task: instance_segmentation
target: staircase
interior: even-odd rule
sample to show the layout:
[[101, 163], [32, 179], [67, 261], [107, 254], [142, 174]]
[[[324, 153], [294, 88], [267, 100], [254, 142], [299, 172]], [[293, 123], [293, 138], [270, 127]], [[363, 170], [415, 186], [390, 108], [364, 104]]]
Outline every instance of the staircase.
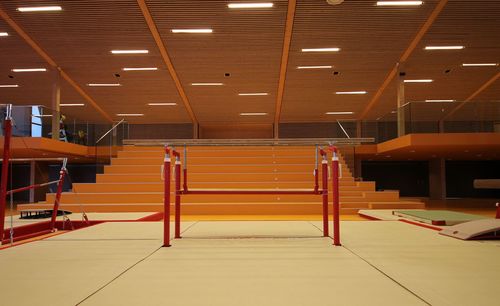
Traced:
[[[219, 188], [296, 189], [312, 189], [314, 185], [315, 147], [258, 147], [228, 146], [226, 147], [189, 147], [187, 151], [188, 183], [190, 188]], [[163, 183], [160, 176], [160, 167], [164, 158], [163, 148], [159, 147], [125, 146], [104, 170], [104, 174], [97, 174], [96, 183], [74, 183], [72, 192], [63, 192], [61, 200], [61, 209], [76, 212], [83, 210], [87, 212], [155, 212], [163, 210]], [[317, 195], [183, 195], [182, 200], [182, 215], [321, 215], [321, 196]], [[342, 175], [340, 182], [340, 201], [342, 214], [354, 214], [361, 209], [403, 209], [424, 208], [424, 204], [420, 202], [401, 201], [397, 191], [375, 191], [375, 182], [359, 182], [355, 181], [342, 156], [340, 156]], [[56, 194], [48, 194], [44, 203], [19, 205], [19, 209], [51, 209]], [[321, 164], [319, 164], [319, 181], [321, 186]], [[180, 149], [182, 162], [184, 152]], [[331, 191], [331, 180], [328, 187]]]

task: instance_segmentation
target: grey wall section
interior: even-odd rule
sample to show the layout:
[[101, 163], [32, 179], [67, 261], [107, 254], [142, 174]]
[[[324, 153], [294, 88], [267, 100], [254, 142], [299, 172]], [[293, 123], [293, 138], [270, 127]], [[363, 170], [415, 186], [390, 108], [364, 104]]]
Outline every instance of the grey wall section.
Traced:
[[[340, 127], [335, 121], [330, 123], [283, 123], [279, 124], [279, 137], [282, 138], [346, 138], [346, 136]], [[341, 122], [342, 125], [350, 137], [356, 137], [356, 122]]]
[[129, 124], [129, 133], [128, 138], [131, 139], [189, 139], [193, 138], [193, 124]]

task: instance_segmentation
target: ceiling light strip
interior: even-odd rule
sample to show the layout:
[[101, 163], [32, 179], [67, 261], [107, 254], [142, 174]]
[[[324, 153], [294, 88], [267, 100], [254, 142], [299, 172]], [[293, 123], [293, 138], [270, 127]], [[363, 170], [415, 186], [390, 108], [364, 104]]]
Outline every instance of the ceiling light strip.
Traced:
[[142, 49], [144, 50], [111, 50], [110, 52], [113, 54], [148, 54], [149, 52], [149, 50], [148, 50]]
[[408, 79], [403, 81], [405, 82], [403, 83], [430, 83], [434, 81], [431, 79]]
[[263, 116], [268, 115], [268, 113], [262, 112], [254, 112], [256, 113], [251, 112], [249, 113], [240, 113], [241, 116]]
[[463, 63], [462, 66], [465, 67], [492, 67], [497, 66], [500, 64], [496, 63]]
[[156, 67], [126, 67], [121, 69], [124, 71], [156, 71], [159, 69]]
[[199, 34], [206, 34], [213, 33], [213, 30], [211, 29], [172, 29], [171, 32], [174, 33], [182, 33]]
[[239, 96], [266, 96], [269, 94], [267, 93], [238, 93]]
[[297, 69], [330, 69], [334, 67], [330, 65], [325, 65], [321, 66], [321, 65], [319, 66], [297, 66]]
[[360, 95], [367, 94], [367, 91], [346, 91], [344, 92], [335, 92], [335, 94], [340, 95]]
[[59, 6], [40, 6], [38, 7], [21, 7], [17, 8], [18, 11], [23, 12], [34, 12], [51, 11], [61, 11], [63, 7]]
[[19, 86], [20, 85], [14, 84], [0, 84], [0, 88], [18, 88]]
[[460, 50], [466, 48], [463, 46], [459, 45], [456, 45], [452, 46], [427, 46], [426, 45], [425, 50]]
[[423, 4], [423, 1], [377, 1], [377, 6], [418, 6]]
[[300, 51], [305, 52], [339, 52], [340, 50], [341, 49], [337, 47], [334, 47], [330, 48], [304, 48]]
[[48, 70], [45, 68], [16, 68], [11, 70], [11, 71], [16, 72], [45, 72]]
[[271, 8], [275, 5], [272, 3], [229, 3], [227, 6], [232, 9], [244, 9], [267, 8]]

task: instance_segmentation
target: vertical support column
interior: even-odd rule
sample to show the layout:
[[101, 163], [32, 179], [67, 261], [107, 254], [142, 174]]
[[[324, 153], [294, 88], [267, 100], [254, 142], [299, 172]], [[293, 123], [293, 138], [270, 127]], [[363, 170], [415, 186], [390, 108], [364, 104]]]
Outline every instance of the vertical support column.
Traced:
[[0, 246], [3, 242], [4, 234], [4, 227], [6, 204], [6, 198], [8, 179], [8, 174], [10, 155], [10, 144], [12, 131], [11, 114], [12, 109], [12, 105], [8, 104], [6, 108], [6, 117], [4, 123], [4, 146], [1, 175], [0, 192]]
[[444, 200], [446, 197], [446, 163], [445, 159], [441, 158], [436, 158], [438, 159], [433, 159], [429, 161], [429, 198], [433, 200]]
[[496, 203], [496, 214], [495, 218], [498, 219], [500, 219], [500, 203]]
[[175, 164], [175, 238], [181, 238], [180, 229], [180, 225], [181, 207], [180, 203], [181, 197], [181, 163], [179, 153], [178, 153], [174, 155], [176, 159]]
[[60, 200], [63, 189], [65, 176], [67, 171], [66, 167], [67, 161], [66, 157], [63, 161], [63, 164], [60, 171], [59, 181], [57, 187], [57, 192], [55, 198], [50, 224], [50, 229], [53, 233], [55, 230], [55, 221], [56, 223], [57, 214], [60, 204]]
[[397, 125], [398, 137], [404, 136], [406, 134], [405, 125], [406, 124], [405, 119], [405, 111], [403, 107], [405, 103], [404, 83], [404, 79], [405, 73], [401, 70], [402, 68], [400, 63], [398, 63], [398, 75], [397, 98]]
[[183, 188], [184, 192], [186, 192], [188, 191], [187, 174], [187, 148], [185, 144], [184, 146], [184, 155], [183, 172]]
[[321, 154], [323, 158], [322, 161], [322, 204], [323, 213], [322, 211], [323, 221], [323, 236], [328, 238], [329, 234], [328, 213], [328, 164], [326, 152], [322, 151], [321, 149]]
[[[33, 159], [31, 162], [30, 160], [30, 183], [28, 184], [32, 185], [36, 184], [36, 180], [35, 176], [36, 172], [36, 163]], [[34, 203], [35, 201], [35, 189], [30, 189], [29, 192], [29, 203]]]
[[362, 122], [361, 120], [357, 120], [356, 123], [356, 137], [358, 138], [362, 138]]
[[199, 139], [199, 124], [197, 123], [193, 123], [193, 139]]
[[164, 213], [163, 217], [164, 223], [164, 238], [163, 247], [170, 247], [170, 189], [170, 179], [171, 181], [170, 173], [171, 175], [170, 167], [171, 163], [170, 156], [170, 151], [168, 147], [169, 146], [165, 146], [165, 152], [163, 168], [164, 188]]
[[340, 216], [339, 181], [339, 159], [337, 149], [336, 147], [333, 147], [332, 166], [332, 181], [333, 203], [333, 223], [334, 245], [337, 246], [341, 246], [340, 237], [340, 219], [339, 221]]
[[277, 123], [275, 122], [273, 126], [273, 138], [275, 139], [279, 139], [279, 123]]
[[52, 135], [52, 139], [59, 140], [60, 126], [60, 99], [61, 95], [60, 80], [61, 80], [60, 71], [57, 69], [53, 71], [54, 78], [52, 87], [52, 91], [51, 108], [53, 112], [52, 115], [52, 122], [51, 127]]

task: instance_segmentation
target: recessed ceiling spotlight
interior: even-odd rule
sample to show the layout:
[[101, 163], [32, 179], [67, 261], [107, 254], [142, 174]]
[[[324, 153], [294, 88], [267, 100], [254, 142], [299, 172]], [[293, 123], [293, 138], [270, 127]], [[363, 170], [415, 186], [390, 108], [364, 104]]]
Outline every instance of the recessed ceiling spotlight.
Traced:
[[16, 68], [11, 70], [11, 71], [16, 72], [45, 72], [48, 70], [45, 68]]
[[340, 95], [360, 95], [367, 94], [367, 91], [346, 91], [344, 92], [335, 92], [335, 94]]
[[239, 96], [266, 96], [269, 94], [267, 93], [238, 93]]
[[377, 6], [415, 6], [422, 5], [423, 3], [423, 1], [377, 1]]
[[225, 84], [222, 83], [191, 83], [192, 86], [221, 86]]
[[135, 117], [144, 116], [144, 114], [140, 113], [120, 113], [116, 114], [116, 116], [127, 117]]
[[330, 69], [334, 66], [328, 65], [325, 65], [321, 66], [297, 66], [297, 69]]
[[430, 99], [425, 100], [425, 102], [454, 102], [457, 100], [449, 99]]
[[149, 50], [111, 50], [110, 52], [113, 54], [148, 54], [149, 52]]
[[6, 32], [0, 32], [0, 37], [5, 37], [10, 35]]
[[176, 103], [170, 102], [172, 103], [148, 103], [148, 105], [153, 106], [175, 106], [178, 104]]
[[21, 7], [17, 8], [18, 11], [23, 12], [34, 12], [51, 11], [61, 11], [63, 7], [59, 6], [40, 6], [38, 7]]
[[60, 104], [61, 107], [74, 107], [81, 106], [85, 106], [85, 104], [83, 103], [73, 103], [69, 104]]
[[172, 29], [171, 32], [174, 33], [187, 33], [198, 34], [202, 34], [213, 33], [213, 30], [211, 29]]
[[20, 86], [16, 84], [0, 84], [0, 88], [16, 88]]
[[86, 85], [90, 87], [116, 87], [123, 86], [119, 83], [90, 83]]
[[335, 47], [331, 48], [304, 48], [303, 47], [302, 52], [339, 52], [341, 48]]
[[254, 113], [240, 113], [241, 116], [264, 116], [268, 114], [269, 113], [261, 112], [256, 112]]
[[408, 79], [403, 81], [405, 82], [403, 83], [430, 83], [434, 81], [431, 79]]
[[465, 67], [492, 67], [497, 66], [500, 64], [496, 63], [463, 63], [462, 66]]
[[248, 9], [259, 8], [272, 8], [274, 4], [272, 3], [230, 3], [226, 6], [228, 6], [228, 8], [237, 9], [243, 9], [250, 8]]
[[460, 46], [456, 45], [458, 46], [427, 46], [426, 45], [425, 50], [460, 50], [465, 48], [464, 46]]
[[327, 112], [324, 114], [331, 115], [347, 115], [354, 114], [354, 112], [348, 111], [344, 112]]
[[122, 68], [123, 71], [155, 71], [159, 69], [156, 67], [125, 67], [127, 68]]

